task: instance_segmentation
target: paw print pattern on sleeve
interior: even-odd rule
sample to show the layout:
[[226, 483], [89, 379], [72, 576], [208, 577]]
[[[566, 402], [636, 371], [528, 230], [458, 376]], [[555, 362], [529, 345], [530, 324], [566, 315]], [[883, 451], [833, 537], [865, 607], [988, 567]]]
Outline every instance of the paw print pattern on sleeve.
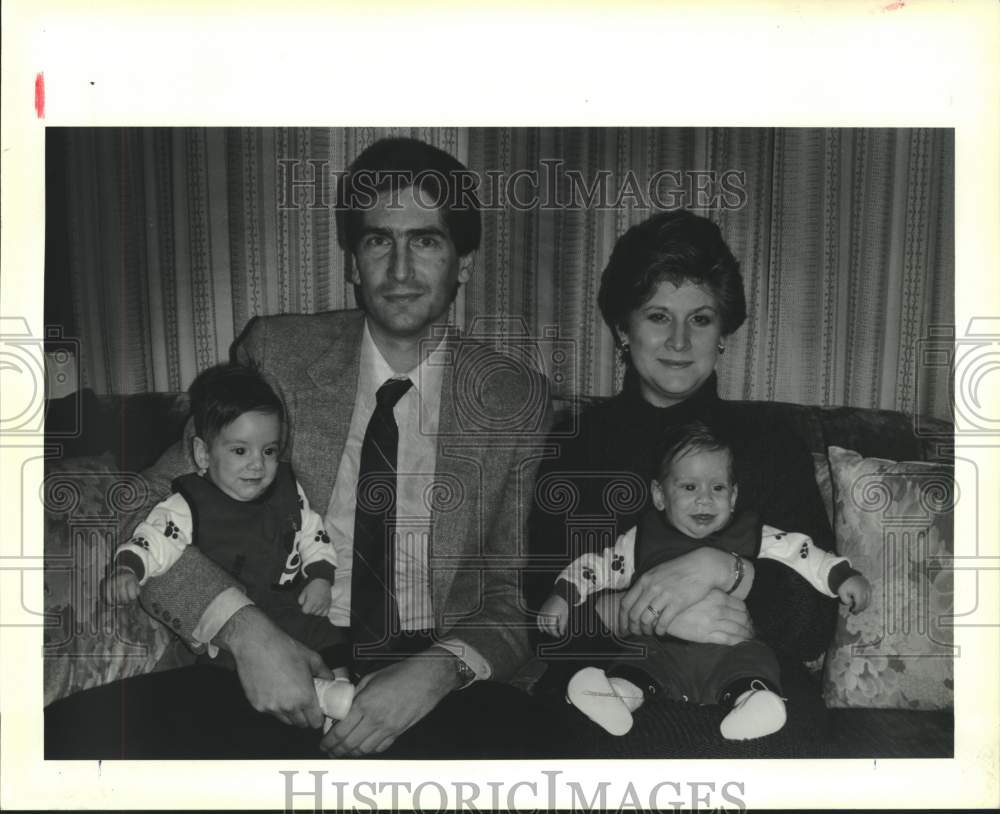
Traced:
[[164, 536], [175, 540], [179, 539], [180, 531], [179, 527], [171, 520], [168, 521], [164, 530]]
[[595, 585], [597, 581], [596, 573], [592, 568], [588, 567], [584, 567], [581, 572], [581, 576], [588, 581], [593, 585]]
[[624, 555], [620, 554], [616, 554], [613, 558], [611, 565], [611, 569], [616, 572], [623, 572], [625, 565], [625, 559]]
[[130, 543], [144, 549], [148, 551], [150, 548], [150, 543], [146, 538], [139, 536], [131, 538]]
[[319, 529], [314, 538], [314, 542], [328, 544], [331, 542], [329, 535], [323, 529]]
[[803, 542], [800, 548], [799, 553], [800, 558], [804, 559], [808, 558], [809, 554], [809, 542]]
[[300, 511], [301, 512], [304, 508], [304, 501], [302, 496], [301, 494], [297, 496], [298, 507]]

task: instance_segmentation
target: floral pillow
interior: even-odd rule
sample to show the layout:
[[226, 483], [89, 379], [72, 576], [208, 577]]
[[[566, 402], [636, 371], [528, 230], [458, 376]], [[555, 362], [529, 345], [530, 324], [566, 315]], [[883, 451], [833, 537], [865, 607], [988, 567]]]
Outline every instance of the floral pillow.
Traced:
[[46, 704], [71, 693], [151, 670], [161, 660], [172, 636], [162, 624], [146, 614], [136, 602], [119, 608], [108, 607], [100, 597], [100, 584], [117, 543], [117, 523], [121, 513], [131, 511], [145, 499], [147, 488], [139, 476], [118, 471], [112, 456], [108, 455], [47, 461], [43, 487], [45, 548], [44, 603], [46, 618], [44, 633], [44, 696]]
[[827, 654], [824, 694], [828, 707], [865, 707], [919, 709], [945, 709], [953, 706], [952, 612], [953, 507], [956, 495], [952, 469], [944, 464], [865, 458], [853, 451], [831, 446], [828, 452], [832, 473], [835, 503], [835, 529], [838, 549], [872, 584], [872, 598], [867, 610], [854, 615], [841, 605], [833, 642]]

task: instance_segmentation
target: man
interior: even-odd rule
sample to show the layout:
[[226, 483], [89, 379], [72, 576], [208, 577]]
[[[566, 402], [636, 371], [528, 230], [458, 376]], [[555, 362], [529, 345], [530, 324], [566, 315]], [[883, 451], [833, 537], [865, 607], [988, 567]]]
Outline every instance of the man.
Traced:
[[[502, 683], [528, 658], [527, 632], [518, 583], [534, 470], [549, 422], [545, 378], [478, 344], [460, 339], [447, 327], [447, 313], [459, 287], [468, 280], [481, 229], [479, 207], [467, 191], [468, 171], [450, 155], [413, 139], [389, 139], [374, 144], [358, 157], [342, 184], [338, 226], [340, 244], [354, 256], [351, 277], [363, 310], [254, 319], [234, 348], [238, 360], [258, 366], [286, 403], [291, 464], [311, 504], [323, 512], [342, 567], [334, 593], [341, 621], [357, 635], [355, 667], [359, 678], [351, 712], [322, 738], [321, 748], [332, 755], [469, 756], [529, 756], [542, 753], [549, 724], [527, 696]], [[319, 656], [286, 636], [252, 605], [234, 580], [190, 547], [167, 574], [146, 584], [143, 605], [192, 642], [229, 651], [251, 708], [298, 727], [318, 728], [323, 722], [312, 679], [331, 675]], [[382, 404], [381, 386], [409, 379], [391, 410], [398, 432], [394, 545], [384, 554], [393, 565], [373, 576], [385, 586], [385, 594], [359, 614], [370, 555], [356, 556], [354, 533], [366, 523], [363, 486], [369, 427]], [[226, 724], [240, 729], [248, 757], [268, 752], [263, 738], [274, 739], [274, 757], [303, 748], [303, 739], [235, 712]], [[154, 498], [163, 496], [172, 477], [192, 469], [186, 443], [169, 450], [149, 475]], [[227, 686], [215, 670], [207, 697], [201, 683], [195, 689], [209, 729]], [[178, 683], [203, 668], [191, 668], [156, 697], [162, 713], [182, 701]], [[143, 677], [126, 682], [133, 710], [148, 685], [163, 678]], [[389, 627], [366, 637], [358, 631], [383, 613]], [[56, 740], [60, 713], [47, 715], [47, 737]], [[122, 715], [123, 727], [136, 718]]]

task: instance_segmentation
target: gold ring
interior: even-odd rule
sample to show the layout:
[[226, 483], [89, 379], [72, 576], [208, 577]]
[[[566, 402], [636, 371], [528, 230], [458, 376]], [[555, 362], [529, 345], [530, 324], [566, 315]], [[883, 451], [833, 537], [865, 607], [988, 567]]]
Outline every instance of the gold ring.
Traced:
[[650, 605], [648, 605], [647, 610], [655, 616], [653, 617], [658, 617], [662, 612], [655, 609]]

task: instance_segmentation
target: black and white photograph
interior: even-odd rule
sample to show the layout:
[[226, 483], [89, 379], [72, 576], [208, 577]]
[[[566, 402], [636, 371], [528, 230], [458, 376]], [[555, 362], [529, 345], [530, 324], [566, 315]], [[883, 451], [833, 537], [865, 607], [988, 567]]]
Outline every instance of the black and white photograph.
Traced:
[[[884, 785], [962, 775], [972, 709], [995, 723], [995, 578], [996, 540], [990, 539], [997, 309], [984, 277], [980, 307], [961, 301], [962, 257], [989, 257], [995, 234], [964, 256], [963, 127], [947, 117], [815, 117], [799, 123], [699, 116], [582, 119], [558, 125], [511, 109], [509, 124], [420, 124], [409, 107], [323, 126], [312, 112], [282, 123], [110, 120], [44, 118], [58, 99], [39, 72], [34, 86], [40, 216], [34, 274], [38, 314], [3, 304], [3, 378], [22, 387], [5, 396], [3, 440], [19, 514], [37, 523], [9, 552], [24, 595], [0, 632], [31, 638], [32, 760], [91, 785], [75, 802], [139, 808], [152, 802], [127, 774], [190, 769], [196, 780], [176, 806], [203, 806], [210, 770], [222, 768], [214, 805], [325, 808], [740, 810], [783, 799], [837, 807], [816, 789], [842, 773], [851, 806], [889, 804]], [[636, 109], [661, 97], [623, 83]], [[974, 753], [977, 773], [996, 763], [996, 747]], [[988, 771], [969, 804], [988, 803]]]

